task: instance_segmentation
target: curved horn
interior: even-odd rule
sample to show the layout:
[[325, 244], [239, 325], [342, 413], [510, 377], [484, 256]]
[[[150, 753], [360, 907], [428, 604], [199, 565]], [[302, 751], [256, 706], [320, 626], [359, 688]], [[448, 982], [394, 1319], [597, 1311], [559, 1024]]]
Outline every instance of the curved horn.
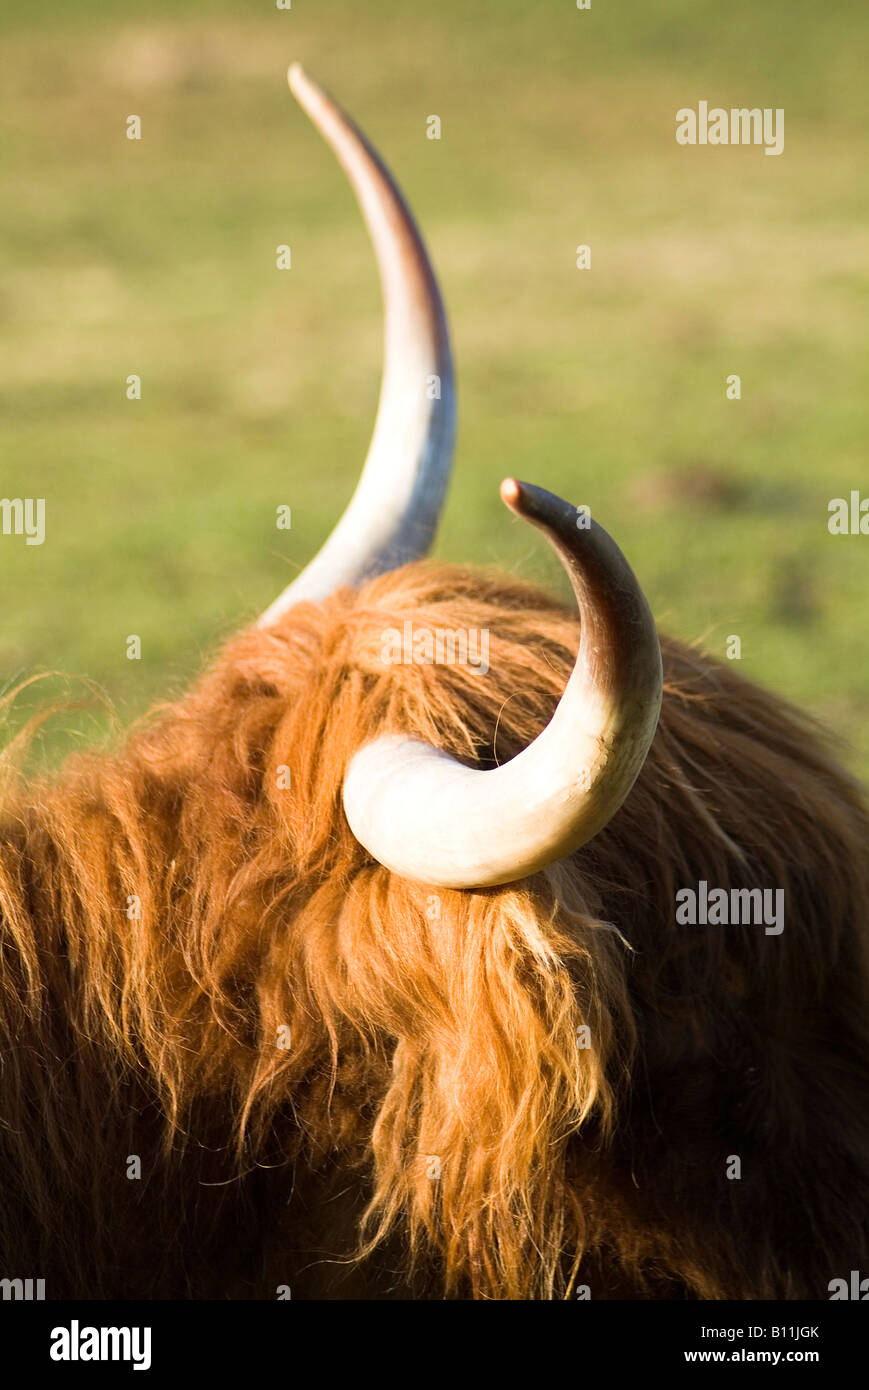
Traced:
[[395, 183], [366, 138], [322, 89], [295, 63], [289, 70], [289, 87], [338, 157], [354, 189], [372, 239], [380, 271], [385, 311], [385, 341], [383, 378], [376, 422], [365, 465], [355, 492], [343, 516], [317, 555], [259, 619], [261, 627], [272, 623], [299, 600], [323, 598], [341, 584], [352, 584], [426, 554], [434, 536], [449, 476], [455, 430], [455, 394], [451, 354], [443, 304], [421, 237]]
[[552, 720], [531, 745], [505, 765], [492, 770], [470, 769], [443, 751], [418, 740], [384, 735], [354, 755], [344, 782], [344, 808], [353, 833], [375, 859], [403, 877], [454, 889], [479, 888], [518, 880], [575, 851], [606, 826], [628, 794], [644, 762], [657, 725], [662, 697], [662, 662], [654, 621], [636, 578], [616, 544], [596, 522], [581, 530], [577, 510], [545, 490], [508, 478], [500, 487], [503, 502], [544, 532], [570, 577], [581, 618], [580, 644], [575, 666]]

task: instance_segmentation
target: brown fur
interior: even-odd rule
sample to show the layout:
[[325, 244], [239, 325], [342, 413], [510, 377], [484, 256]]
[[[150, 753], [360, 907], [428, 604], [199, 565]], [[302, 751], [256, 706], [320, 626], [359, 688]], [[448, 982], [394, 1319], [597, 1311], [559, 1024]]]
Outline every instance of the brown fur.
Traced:
[[[606, 830], [570, 860], [515, 886], [458, 894], [402, 881], [372, 862], [352, 837], [341, 810], [342, 773], [359, 744], [380, 729], [415, 733], [483, 767], [515, 755], [548, 721], [570, 673], [578, 635], [575, 615], [530, 587], [464, 570], [417, 564], [288, 614], [273, 631], [244, 631], [184, 700], [155, 712], [115, 756], [77, 756], [57, 779], [24, 785], [8, 772], [0, 822], [0, 1277], [46, 1277], [48, 1296], [272, 1297], [282, 1283], [297, 1297], [414, 1296], [553, 1297], [588, 1283], [593, 1297], [827, 1297], [828, 1280], [869, 1265], [869, 821], [859, 794], [803, 717], [709, 659], [667, 640], [662, 722], [639, 782]], [[754, 926], [676, 926], [674, 893], [705, 878], [712, 886], [783, 887], [787, 912], [781, 937]], [[432, 627], [489, 629], [490, 674], [457, 665], [383, 666], [382, 632], [409, 619]], [[729, 1154], [742, 1157], [742, 1180], [725, 1178]], [[131, 1154], [142, 1157], [142, 1180], [125, 1176]], [[577, 1046], [579, 1024], [590, 1025], [593, 1049]], [[127, 916], [130, 895], [141, 899], [141, 920]], [[276, 1046], [280, 1026], [291, 1028], [290, 1049]]]

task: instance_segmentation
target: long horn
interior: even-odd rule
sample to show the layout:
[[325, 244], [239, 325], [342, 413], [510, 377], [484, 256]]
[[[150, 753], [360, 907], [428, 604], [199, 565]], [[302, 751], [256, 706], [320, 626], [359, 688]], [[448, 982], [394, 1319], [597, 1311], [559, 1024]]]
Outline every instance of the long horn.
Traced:
[[343, 785], [344, 808], [353, 834], [375, 859], [403, 877], [454, 889], [478, 888], [516, 881], [577, 850], [608, 823], [628, 794], [644, 762], [657, 726], [662, 696], [662, 662], [654, 620], [634, 574], [613, 539], [593, 521], [584, 528], [575, 508], [540, 488], [508, 479], [501, 486], [502, 499], [513, 511], [543, 530], [567, 570], [579, 608], [582, 632], [575, 666], [552, 720], [531, 745], [505, 765], [492, 770], [471, 769], [430, 744], [400, 736], [383, 736], [360, 750], [352, 760]]
[[362, 475], [346, 511], [318, 554], [259, 619], [260, 626], [270, 625], [300, 599], [322, 599], [340, 585], [349, 585], [427, 554], [435, 532], [449, 476], [455, 429], [455, 394], [452, 360], [443, 304], [429, 259], [412, 217], [391, 176], [364, 136], [323, 90], [295, 63], [289, 70], [289, 87], [337, 156], [349, 178], [366, 221], [378, 261], [385, 308], [385, 340], [383, 377], [376, 423]]

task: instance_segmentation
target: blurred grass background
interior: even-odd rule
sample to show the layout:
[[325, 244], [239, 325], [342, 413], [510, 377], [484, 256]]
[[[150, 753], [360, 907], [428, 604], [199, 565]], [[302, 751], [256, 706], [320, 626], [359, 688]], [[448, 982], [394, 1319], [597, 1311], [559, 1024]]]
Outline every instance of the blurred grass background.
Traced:
[[[741, 671], [807, 707], [846, 736], [851, 766], [869, 778], [868, 538], [829, 536], [827, 501], [868, 485], [867, 434], [867, 6], [799, 0], [597, 1], [584, 13], [571, 0], [297, 1], [285, 12], [265, 0], [154, 0], [136, 7], [89, 0], [24, 7], [2, 0], [0, 122], [4, 193], [0, 214], [0, 496], [47, 497], [47, 542], [1, 537], [5, 597], [0, 672], [4, 685], [46, 668], [98, 682], [125, 721], [185, 683], [222, 638], [258, 613], [319, 546], [351, 493], [373, 424], [380, 373], [381, 314], [375, 265], [355, 203], [333, 158], [288, 94], [284, 70], [296, 57], [337, 96], [380, 148], [414, 207], [435, 260], [451, 317], [461, 396], [456, 471], [436, 555], [495, 564], [558, 586], [557, 563], [499, 504], [496, 485], [508, 471], [588, 504], [629, 555], [662, 627], [723, 656], [729, 634], [742, 637]], [[760, 147], [682, 148], [674, 140], [675, 111], [705, 98], [711, 105], [785, 108], [785, 153], [767, 158]], [[79, 709], [45, 739], [44, 757], [96, 736], [104, 716]], [[293, 531], [275, 530], [277, 504], [292, 506]], [[725, 400], [725, 377], [741, 375], [743, 400]], [[292, 271], [274, 268], [278, 244], [292, 245]], [[125, 399], [128, 374], [142, 376], [142, 401]], [[591, 245], [592, 269], [575, 269], [577, 244]], [[126, 660], [129, 633], [142, 637], [142, 661]], [[125, 139], [127, 115], [141, 116], [142, 140]], [[441, 116], [442, 140], [426, 139], [428, 115]]]

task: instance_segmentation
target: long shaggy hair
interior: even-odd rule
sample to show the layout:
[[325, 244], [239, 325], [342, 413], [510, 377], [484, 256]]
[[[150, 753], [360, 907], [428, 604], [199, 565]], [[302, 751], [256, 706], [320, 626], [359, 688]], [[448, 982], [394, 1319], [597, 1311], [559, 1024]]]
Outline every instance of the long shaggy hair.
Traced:
[[[296, 1297], [557, 1297], [587, 1285], [592, 1297], [826, 1298], [828, 1281], [869, 1262], [869, 820], [859, 793], [805, 718], [711, 660], [667, 640], [661, 724], [640, 779], [611, 824], [573, 857], [515, 886], [472, 892], [439, 891], [400, 879], [372, 861], [352, 837], [341, 807], [342, 774], [355, 751], [376, 732], [413, 733], [483, 768], [513, 757], [545, 727], [565, 686], [579, 641], [576, 615], [531, 587], [472, 571], [417, 563], [317, 605], [299, 604], [273, 629], [243, 631], [184, 700], [154, 711], [117, 755], [75, 756], [56, 778], [26, 783], [7, 767], [0, 833], [0, 1276], [46, 1277], [48, 1297], [272, 1297], [282, 1284]], [[716, 887], [784, 889], [785, 931], [774, 937], [757, 925], [677, 926], [674, 895], [704, 879]], [[489, 631], [489, 674], [465, 665], [384, 665], [383, 633], [409, 619], [423, 627]]]

